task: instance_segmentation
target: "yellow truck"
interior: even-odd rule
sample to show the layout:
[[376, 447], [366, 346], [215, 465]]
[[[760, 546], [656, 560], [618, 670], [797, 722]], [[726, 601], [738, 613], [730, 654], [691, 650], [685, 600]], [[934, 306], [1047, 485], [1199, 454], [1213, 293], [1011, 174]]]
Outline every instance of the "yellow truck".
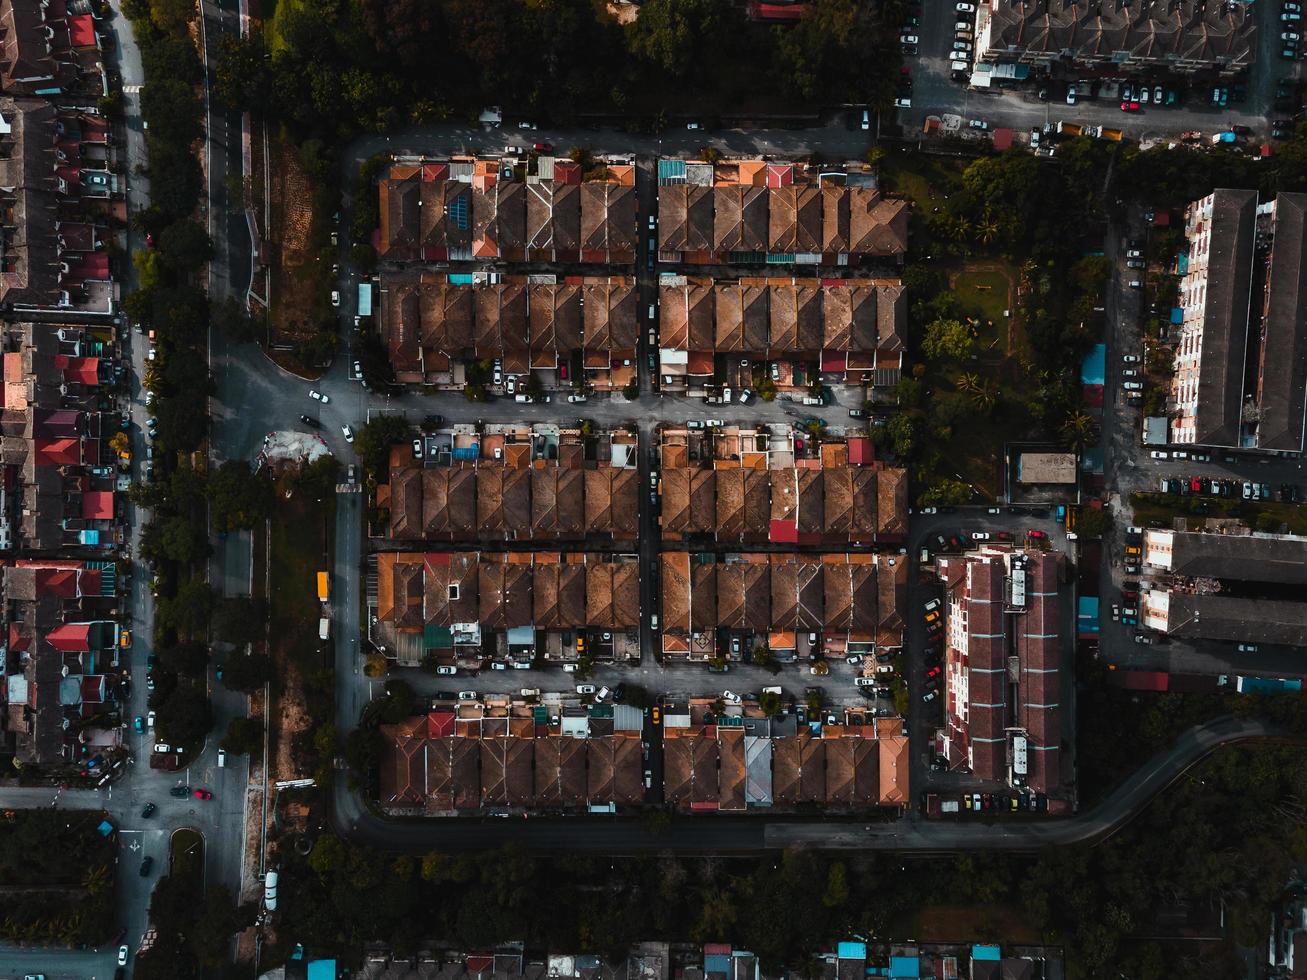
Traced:
[[330, 602], [330, 577], [328, 572], [324, 571], [317, 571], [317, 591], [320, 602], [325, 603]]

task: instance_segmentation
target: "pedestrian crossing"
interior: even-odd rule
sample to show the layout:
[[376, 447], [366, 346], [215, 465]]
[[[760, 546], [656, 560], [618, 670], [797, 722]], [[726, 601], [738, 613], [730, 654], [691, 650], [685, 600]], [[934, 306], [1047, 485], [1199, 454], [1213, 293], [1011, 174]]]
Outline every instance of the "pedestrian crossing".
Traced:
[[123, 85], [123, 92], [126, 94], [137, 94], [141, 92], [143, 85], [138, 84]]
[[336, 491], [338, 494], [345, 493], [362, 493], [362, 486], [359, 484], [336, 484]]

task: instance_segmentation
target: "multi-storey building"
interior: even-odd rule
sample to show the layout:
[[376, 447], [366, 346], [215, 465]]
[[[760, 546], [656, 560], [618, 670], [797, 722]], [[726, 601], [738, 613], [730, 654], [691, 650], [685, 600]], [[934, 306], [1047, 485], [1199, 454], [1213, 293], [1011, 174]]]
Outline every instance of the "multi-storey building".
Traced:
[[1284, 193], [1259, 208], [1256, 191], [1219, 189], [1188, 207], [1185, 226], [1188, 251], [1180, 257], [1181, 281], [1178, 302], [1183, 314], [1171, 388], [1174, 417], [1171, 442], [1293, 453], [1303, 452], [1307, 390], [1307, 318], [1301, 314], [1307, 299], [1304, 277], [1307, 195]]
[[1047, 794], [1062, 783], [1060, 750], [1063, 650], [1061, 595], [1062, 555], [1053, 552], [1017, 551], [996, 545], [963, 555], [938, 558], [937, 571], [945, 589], [944, 695], [945, 724], [936, 735], [936, 752], [954, 768], [965, 769], [987, 783], [1005, 780]]

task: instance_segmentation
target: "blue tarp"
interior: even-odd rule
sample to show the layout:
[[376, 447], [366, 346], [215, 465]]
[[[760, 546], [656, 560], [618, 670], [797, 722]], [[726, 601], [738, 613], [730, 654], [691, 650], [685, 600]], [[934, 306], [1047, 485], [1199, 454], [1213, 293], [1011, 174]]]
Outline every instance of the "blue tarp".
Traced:
[[308, 963], [307, 968], [307, 980], [336, 980], [337, 974], [335, 959], [329, 960], [315, 960]]
[[471, 285], [475, 282], [472, 274], [449, 274], [446, 280], [452, 285]]
[[1179, 307], [1172, 307], [1170, 315], [1170, 322], [1174, 325], [1180, 325], [1183, 321], [1183, 309]]
[[1181, 251], [1177, 257], [1177, 273], [1182, 276], [1187, 274], [1188, 258], [1187, 252]]
[[1237, 690], [1242, 693], [1267, 694], [1276, 694], [1288, 692], [1297, 692], [1302, 690], [1302, 680], [1298, 678], [1275, 678], [1241, 677], [1237, 681]]
[[855, 942], [842, 942], [838, 944], [837, 951], [838, 958], [843, 959], [854, 959], [865, 960], [867, 957], [867, 947], [865, 943]]
[[1102, 385], [1105, 379], [1105, 345], [1097, 344], [1085, 358], [1082, 364], [1081, 382], [1085, 384]]
[[357, 314], [361, 316], [372, 316], [372, 288], [371, 283], [360, 283], [358, 287]]
[[719, 973], [728, 976], [731, 974], [731, 969], [730, 956], [723, 954], [713, 954], [704, 956], [704, 973], [710, 975], [714, 973]]
[[971, 955], [973, 960], [997, 962], [1001, 960], [1001, 952], [999, 946], [989, 945], [973, 945]]
[[904, 980], [913, 980], [920, 977], [920, 961], [918, 956], [891, 956], [889, 976], [893, 978], [904, 978]]
[[453, 460], [460, 461], [464, 461], [475, 460], [479, 458], [479, 443], [474, 443], [469, 446], [461, 447], [453, 447], [451, 454]]

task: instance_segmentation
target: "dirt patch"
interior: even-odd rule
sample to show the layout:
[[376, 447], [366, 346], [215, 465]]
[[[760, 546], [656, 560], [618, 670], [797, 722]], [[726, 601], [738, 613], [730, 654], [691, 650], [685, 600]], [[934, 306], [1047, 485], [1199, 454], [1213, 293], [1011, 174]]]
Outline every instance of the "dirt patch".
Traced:
[[294, 146], [279, 135], [270, 134], [267, 149], [269, 156], [269, 194], [270, 210], [266, 244], [271, 272], [271, 307], [270, 356], [284, 367], [301, 373], [304, 367], [296, 351], [316, 334], [319, 323], [328, 314], [323, 272], [314, 243], [313, 187]]
[[987, 905], [986, 906], [930, 907], [922, 910], [917, 917], [917, 928], [914, 934], [921, 942], [1000, 942], [1004, 944], [1035, 944], [1041, 942], [1041, 933], [1017, 910], [1007, 906]]

